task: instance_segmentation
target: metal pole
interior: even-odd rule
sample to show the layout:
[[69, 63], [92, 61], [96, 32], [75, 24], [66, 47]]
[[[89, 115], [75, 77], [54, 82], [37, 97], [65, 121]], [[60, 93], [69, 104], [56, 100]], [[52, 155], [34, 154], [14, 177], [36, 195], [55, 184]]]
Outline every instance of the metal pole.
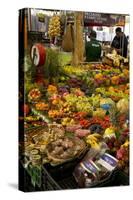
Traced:
[[[124, 54], [124, 34], [122, 38], [122, 57]], [[123, 26], [123, 35], [124, 33], [125, 35], [125, 26]]]

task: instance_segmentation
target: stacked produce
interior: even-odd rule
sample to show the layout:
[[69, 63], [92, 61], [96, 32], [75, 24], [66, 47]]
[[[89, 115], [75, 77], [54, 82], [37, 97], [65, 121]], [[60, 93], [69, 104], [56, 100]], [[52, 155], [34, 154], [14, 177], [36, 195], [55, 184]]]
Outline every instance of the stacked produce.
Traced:
[[[121, 98], [117, 103], [110, 98], [104, 98], [100, 95], [94, 94], [90, 97], [85, 95], [85, 93], [78, 88], [67, 90], [65, 87], [64, 92], [59, 93], [61, 88], [53, 85], [49, 85], [47, 89], [46, 95], [48, 99], [47, 102], [41, 99], [41, 100], [33, 103], [32, 107], [34, 107], [36, 111], [42, 111], [41, 115], [46, 116], [43, 118], [46, 124], [48, 124], [47, 117], [51, 120], [60, 123], [64, 126], [65, 130], [70, 132], [77, 137], [82, 138], [86, 138], [86, 143], [93, 148], [100, 148], [100, 141], [103, 141], [107, 143], [109, 149], [111, 149], [116, 152], [119, 150], [114, 147], [111, 143], [116, 138], [115, 131], [115, 122], [117, 119], [117, 126], [122, 127], [127, 126], [126, 122], [127, 116], [125, 115], [125, 118], [122, 119], [122, 114], [128, 114], [128, 99]], [[109, 139], [112, 134], [114, 138], [111, 138], [111, 142], [110, 143]], [[115, 109], [113, 111], [113, 118], [111, 113], [111, 109]], [[123, 143], [120, 144], [123, 145], [125, 141], [123, 139]], [[118, 117], [114, 115], [117, 113]], [[31, 94], [31, 90], [28, 95]], [[120, 134], [122, 134], [121, 131], [120, 129]]]
[[[26, 102], [23, 108], [25, 114], [24, 119], [26, 132], [25, 134], [26, 138], [25, 142], [26, 146], [26, 154], [28, 158], [28, 161], [34, 165], [41, 165], [47, 163], [51, 165], [60, 165], [66, 162], [71, 161], [78, 157], [82, 156], [87, 150], [88, 152], [92, 149], [98, 152], [107, 153], [110, 158], [112, 155], [116, 163], [117, 168], [123, 171], [127, 174], [129, 173], [129, 148], [130, 144], [129, 137], [129, 70], [126, 68], [116, 69], [109, 65], [97, 64], [88, 64], [81, 66], [68, 66], [60, 67], [60, 76], [57, 83], [53, 82], [44, 86], [34, 86], [34, 84], [28, 89], [26, 91]], [[108, 175], [108, 170], [104, 169], [96, 162], [92, 164], [97, 165], [101, 171], [97, 175], [99, 181], [104, 177], [103, 174]], [[35, 127], [28, 132], [28, 131], [30, 127]], [[91, 175], [91, 181], [93, 182], [93, 178]]]

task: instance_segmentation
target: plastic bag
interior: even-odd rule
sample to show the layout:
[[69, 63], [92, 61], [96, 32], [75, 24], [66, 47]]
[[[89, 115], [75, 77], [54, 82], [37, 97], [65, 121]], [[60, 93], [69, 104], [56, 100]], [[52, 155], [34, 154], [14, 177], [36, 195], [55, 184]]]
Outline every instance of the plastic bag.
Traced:
[[76, 167], [73, 173], [73, 175], [75, 179], [79, 186], [80, 187], [90, 187], [98, 185], [99, 183], [103, 181], [103, 183], [106, 179], [110, 178], [110, 176], [115, 169], [116, 169], [118, 160], [109, 154], [102, 151], [102, 153], [99, 151], [92, 149], [91, 149], [85, 157]]

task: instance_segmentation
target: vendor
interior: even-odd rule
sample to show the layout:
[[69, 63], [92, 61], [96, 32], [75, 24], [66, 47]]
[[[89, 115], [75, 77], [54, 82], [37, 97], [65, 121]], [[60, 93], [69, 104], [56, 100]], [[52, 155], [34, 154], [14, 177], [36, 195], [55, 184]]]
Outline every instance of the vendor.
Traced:
[[101, 45], [96, 39], [96, 32], [92, 30], [90, 33], [90, 41], [86, 42], [85, 48], [86, 52], [86, 61], [89, 62], [94, 62], [99, 61], [99, 60], [101, 56]]
[[115, 31], [116, 33], [116, 35], [113, 40], [111, 46], [113, 48], [117, 51], [117, 53], [126, 58], [127, 56], [127, 50], [128, 42], [127, 38], [123, 32], [122, 31], [120, 27], [117, 27]]

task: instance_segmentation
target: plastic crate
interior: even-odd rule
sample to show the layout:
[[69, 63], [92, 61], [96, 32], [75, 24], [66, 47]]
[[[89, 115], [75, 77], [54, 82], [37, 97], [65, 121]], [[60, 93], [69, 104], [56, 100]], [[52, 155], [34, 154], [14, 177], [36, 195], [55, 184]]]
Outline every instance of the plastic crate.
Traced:
[[69, 189], [73, 189], [78, 188], [78, 186], [73, 176], [72, 177], [72, 172], [73, 172], [75, 167], [79, 162], [82, 158], [82, 155], [80, 158], [76, 158], [76, 159], [60, 165], [54, 166], [49, 165], [51, 164], [45, 164], [42, 169], [42, 176], [43, 190], [56, 190]]
[[42, 190], [47, 190], [45, 191], [50, 190], [60, 190], [61, 188], [58, 184], [52, 177], [44, 167], [43, 166], [42, 173]]

